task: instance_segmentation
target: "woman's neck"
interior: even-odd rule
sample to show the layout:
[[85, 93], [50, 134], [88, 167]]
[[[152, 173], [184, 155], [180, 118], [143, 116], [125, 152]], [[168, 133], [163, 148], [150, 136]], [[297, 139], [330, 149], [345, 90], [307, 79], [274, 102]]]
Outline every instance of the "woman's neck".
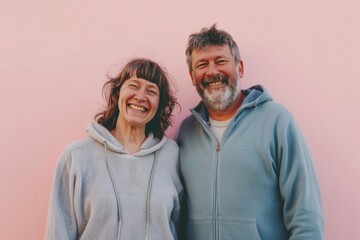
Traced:
[[137, 127], [131, 126], [127, 124], [117, 124], [117, 126], [111, 132], [111, 133], [123, 147], [125, 150], [131, 154], [138, 152], [140, 149], [140, 147], [145, 140], [146, 139], [145, 132], [145, 127]]

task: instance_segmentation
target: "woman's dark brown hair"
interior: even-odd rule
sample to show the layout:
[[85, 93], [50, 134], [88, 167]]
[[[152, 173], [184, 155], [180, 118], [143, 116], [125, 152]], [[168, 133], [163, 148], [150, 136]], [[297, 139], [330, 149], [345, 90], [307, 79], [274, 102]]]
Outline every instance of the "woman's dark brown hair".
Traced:
[[126, 80], [130, 79], [134, 74], [137, 78], [141, 78], [156, 84], [160, 92], [158, 109], [154, 117], [150, 122], [146, 124], [145, 130], [145, 134], [153, 133], [155, 137], [160, 138], [164, 135], [167, 128], [172, 125], [171, 116], [175, 105], [179, 105], [170, 85], [171, 83], [165, 70], [158, 64], [151, 60], [142, 58], [138, 58], [132, 60], [125, 65], [120, 73], [114, 78], [109, 78], [102, 88], [103, 94], [107, 102], [107, 104], [104, 110], [96, 114], [94, 118], [98, 123], [102, 125], [110, 131], [115, 129], [119, 113], [118, 101], [120, 89]]

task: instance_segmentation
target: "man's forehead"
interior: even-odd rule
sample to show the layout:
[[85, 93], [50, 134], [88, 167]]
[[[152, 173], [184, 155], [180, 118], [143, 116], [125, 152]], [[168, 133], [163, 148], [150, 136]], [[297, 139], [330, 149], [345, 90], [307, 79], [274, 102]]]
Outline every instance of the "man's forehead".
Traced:
[[192, 53], [192, 56], [193, 60], [196, 60], [203, 57], [207, 56], [216, 57], [225, 56], [227, 57], [232, 56], [230, 49], [228, 45], [213, 45], [209, 46], [202, 48], [195, 49]]
[[193, 54], [195, 52], [201, 52], [216, 51], [216, 50], [219, 51], [227, 50], [231, 51], [230, 50], [229, 46], [225, 44], [226, 45], [208, 45], [200, 47], [197, 48], [193, 50]]

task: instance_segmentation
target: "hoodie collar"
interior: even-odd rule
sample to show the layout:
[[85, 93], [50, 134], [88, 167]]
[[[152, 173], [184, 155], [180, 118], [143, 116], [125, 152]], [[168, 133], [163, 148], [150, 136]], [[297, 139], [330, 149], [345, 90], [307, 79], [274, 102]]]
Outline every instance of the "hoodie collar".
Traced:
[[[108, 149], [117, 153], [126, 154], [130, 154], [125, 151], [123, 147], [109, 131], [103, 126], [95, 122], [88, 124], [87, 130], [88, 136], [92, 138], [102, 144], [106, 143]], [[144, 156], [153, 153], [164, 145], [166, 141], [166, 137], [164, 136], [160, 139], [154, 137], [152, 133], [150, 133], [145, 140], [141, 146], [140, 151], [134, 154], [134, 156]]]
[[[261, 104], [273, 100], [272, 98], [267, 91], [264, 86], [260, 85], [255, 85], [247, 89], [242, 90], [242, 94], [244, 94], [245, 98], [239, 110], [245, 108], [252, 107], [256, 107]], [[202, 101], [194, 108], [189, 110], [193, 113], [201, 114], [200, 115], [200, 117], [206, 121], [209, 119], [208, 112], [203, 102]]]

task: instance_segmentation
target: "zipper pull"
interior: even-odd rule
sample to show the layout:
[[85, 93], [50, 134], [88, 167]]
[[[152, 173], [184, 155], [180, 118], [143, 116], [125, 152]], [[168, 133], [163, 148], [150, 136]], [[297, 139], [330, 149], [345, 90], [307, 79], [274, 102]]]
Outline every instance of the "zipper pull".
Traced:
[[217, 144], [216, 147], [216, 151], [219, 152], [220, 150], [220, 144]]

